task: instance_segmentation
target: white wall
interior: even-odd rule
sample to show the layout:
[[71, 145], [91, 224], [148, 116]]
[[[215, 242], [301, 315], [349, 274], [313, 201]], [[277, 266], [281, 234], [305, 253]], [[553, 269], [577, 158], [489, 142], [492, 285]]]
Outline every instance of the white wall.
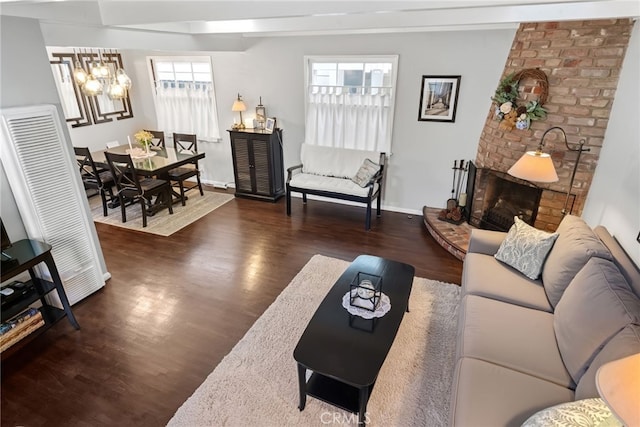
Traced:
[[[261, 95], [269, 116], [276, 116], [279, 127], [283, 128], [285, 166], [290, 166], [299, 162], [300, 145], [304, 139], [304, 55], [399, 54], [399, 67], [392, 154], [388, 166], [386, 190], [382, 204], [388, 209], [418, 213], [424, 205], [439, 207], [444, 205], [450, 194], [452, 175], [451, 167], [454, 159], [474, 159], [481, 130], [514, 35], [515, 30], [483, 31], [310, 37], [280, 37], [253, 39], [245, 52], [208, 52], [212, 59], [220, 125], [223, 132], [223, 143], [210, 143], [205, 146], [207, 157], [203, 163], [205, 181], [233, 183], [233, 170], [228, 136], [224, 131], [233, 123], [234, 115], [230, 110], [237, 93], [242, 95], [249, 109], [243, 117], [251, 118]], [[419, 122], [417, 118], [422, 75], [462, 75], [456, 123]], [[151, 51], [127, 51], [128, 60], [134, 63], [135, 81], [141, 92], [150, 91], [144, 57], [159, 54]], [[142, 94], [142, 108], [147, 114], [154, 109], [151, 99]]]
[[640, 117], [640, 28], [636, 21], [621, 72], [613, 106], [598, 164], [582, 216], [592, 226], [600, 224], [605, 226], [616, 238], [640, 267], [640, 244], [636, 241], [640, 228], [640, 127], [638, 118]]
[[[400, 58], [392, 156], [389, 163], [387, 186], [383, 204], [388, 209], [416, 212], [424, 205], [436, 207], [443, 206], [450, 193], [452, 160], [457, 159], [474, 159], [482, 126], [490, 108], [491, 98], [499, 79], [516, 30], [470, 31], [338, 36], [250, 38], [237, 42], [210, 37], [168, 39], [137, 36], [133, 42], [116, 44], [108, 32], [81, 31], [51, 24], [42, 24], [47, 45], [74, 45], [78, 37], [88, 45], [110, 47], [117, 46], [143, 50], [121, 50], [127, 70], [135, 80], [132, 98], [134, 117], [146, 126], [156, 123], [145, 57], [169, 53], [167, 49], [178, 49], [180, 54], [192, 55], [198, 49], [212, 57], [220, 126], [223, 134], [222, 143], [210, 143], [205, 145], [204, 179], [209, 182], [232, 183], [233, 174], [228, 136], [224, 130], [232, 124], [234, 116], [230, 109], [237, 92], [241, 93], [251, 111], [258, 101], [262, 95], [268, 116], [277, 116], [279, 126], [284, 128], [285, 166], [297, 163], [300, 144], [304, 138], [303, 55], [368, 54], [398, 54]], [[640, 180], [638, 175], [640, 167], [638, 120], [639, 78], [638, 28], [636, 24], [621, 76], [600, 160], [582, 216], [592, 225], [603, 223], [636, 259], [640, 258], [640, 245], [634, 240], [640, 228]], [[421, 75], [462, 75], [456, 123], [417, 122]], [[125, 134], [131, 131], [124, 123], [117, 123], [114, 130], [101, 130], [107, 125], [89, 126], [83, 140], [103, 139], [103, 135]], [[115, 37], [121, 41], [124, 33]]]
[[[58, 110], [60, 118], [64, 123], [64, 117], [53, 77], [48, 60], [44, 41], [38, 20], [0, 16], [0, 108], [4, 108], [42, 104], [54, 104]], [[0, 163], [0, 193], [1, 197], [0, 214], [12, 241], [28, 237], [26, 232], [4, 169]], [[87, 203], [85, 205], [86, 214], [91, 224], [91, 231], [101, 262], [103, 273], [107, 272], [101, 249]], [[65, 132], [69, 152], [71, 156], [72, 150], [69, 134]]]

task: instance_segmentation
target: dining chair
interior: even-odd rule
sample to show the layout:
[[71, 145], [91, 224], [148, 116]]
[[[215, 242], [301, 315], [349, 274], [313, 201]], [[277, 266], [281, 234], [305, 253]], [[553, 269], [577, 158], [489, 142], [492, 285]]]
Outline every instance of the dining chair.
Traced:
[[152, 142], [152, 146], [165, 148], [165, 139], [164, 132], [162, 131], [146, 130], [148, 132], [152, 134], [153, 136]]
[[[173, 182], [175, 182], [174, 186], [179, 187], [182, 206], [184, 206], [186, 201], [185, 193], [191, 189], [198, 188], [201, 195], [204, 195], [200, 177], [200, 173], [197, 159], [194, 162], [172, 169], [168, 173], [169, 179]], [[184, 152], [197, 153], [197, 138], [195, 134], [191, 134], [173, 133], [173, 139], [174, 147], [177, 153]], [[195, 177], [197, 182], [195, 185], [185, 185], [185, 181], [191, 177]]]
[[104, 217], [108, 215], [108, 203], [111, 203], [113, 207], [114, 196], [112, 188], [115, 184], [111, 171], [105, 168], [96, 166], [89, 149], [86, 147], [74, 147], [75, 157], [85, 189], [96, 189], [99, 193], [102, 201]]
[[106, 143], [106, 147], [107, 149], [112, 148], [118, 147], [120, 145], [119, 141], [111, 141]]
[[[122, 154], [112, 153], [107, 151], [105, 154], [109, 167], [114, 178], [121, 209], [122, 217], [122, 222], [126, 223], [126, 205], [130, 206], [139, 201], [143, 220], [143, 227], [147, 227], [147, 216], [153, 215], [158, 208], [166, 207], [173, 215], [171, 187], [169, 181], [152, 178], [138, 177], [131, 156], [127, 154]], [[152, 197], [156, 197], [155, 203]]]

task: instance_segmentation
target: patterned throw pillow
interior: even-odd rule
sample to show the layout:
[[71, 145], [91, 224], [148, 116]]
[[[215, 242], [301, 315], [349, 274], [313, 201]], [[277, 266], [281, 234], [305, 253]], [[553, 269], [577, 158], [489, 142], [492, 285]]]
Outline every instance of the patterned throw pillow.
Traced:
[[373, 178], [378, 172], [380, 168], [380, 166], [369, 159], [365, 159], [354, 177], [351, 178], [351, 180], [363, 188], [368, 186]]
[[541, 273], [544, 262], [558, 235], [557, 233], [548, 233], [534, 228], [526, 223], [516, 216], [514, 219], [514, 224], [510, 229], [505, 239], [500, 246], [495, 256], [496, 259], [505, 263], [521, 272], [531, 279], [534, 280], [538, 279]]
[[542, 410], [533, 415], [523, 423], [522, 427], [563, 426], [572, 427], [581, 427], [590, 426], [607, 427], [622, 426], [619, 420], [613, 414], [610, 409], [602, 399], [598, 398], [594, 398], [565, 403], [550, 407]]

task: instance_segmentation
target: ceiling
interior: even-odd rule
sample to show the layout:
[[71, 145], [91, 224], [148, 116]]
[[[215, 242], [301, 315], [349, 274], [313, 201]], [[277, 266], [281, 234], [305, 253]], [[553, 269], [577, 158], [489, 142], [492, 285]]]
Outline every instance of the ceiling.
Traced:
[[324, 0], [252, 1], [244, 0], [174, 1], [121, 1], [117, 0], [53, 1], [0, 1], [0, 14], [35, 18], [47, 23], [107, 28], [126, 28], [138, 30], [193, 35], [216, 34], [236, 35], [244, 37], [261, 36], [397, 32], [514, 27], [517, 23], [548, 20], [590, 19], [640, 16], [640, 3], [636, 0], [531, 0], [509, 1], [502, 0], [434, 1]]

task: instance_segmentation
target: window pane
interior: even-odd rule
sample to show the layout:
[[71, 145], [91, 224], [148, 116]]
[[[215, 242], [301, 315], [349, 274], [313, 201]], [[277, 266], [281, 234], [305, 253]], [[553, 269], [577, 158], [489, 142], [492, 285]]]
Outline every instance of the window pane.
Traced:
[[192, 63], [194, 73], [210, 73], [211, 69], [210, 67], [210, 63], [207, 63], [196, 62]]
[[153, 64], [155, 68], [158, 73], [163, 72], [173, 72], [173, 63], [169, 62], [158, 62], [158, 61]]
[[338, 69], [341, 70], [362, 70], [364, 64], [362, 63], [339, 63], [338, 65]]
[[186, 73], [182, 72], [176, 72], [176, 80], [181, 81], [193, 81], [193, 76], [191, 72]]
[[174, 63], [175, 71], [178, 72], [186, 72], [191, 73], [191, 63], [189, 62], [176, 62]]
[[212, 80], [212, 78], [211, 73], [194, 73], [194, 79], [195, 81], [204, 82], [211, 82]]
[[173, 72], [158, 72], [157, 75], [157, 79], [160, 80], [175, 80], [175, 77]]

